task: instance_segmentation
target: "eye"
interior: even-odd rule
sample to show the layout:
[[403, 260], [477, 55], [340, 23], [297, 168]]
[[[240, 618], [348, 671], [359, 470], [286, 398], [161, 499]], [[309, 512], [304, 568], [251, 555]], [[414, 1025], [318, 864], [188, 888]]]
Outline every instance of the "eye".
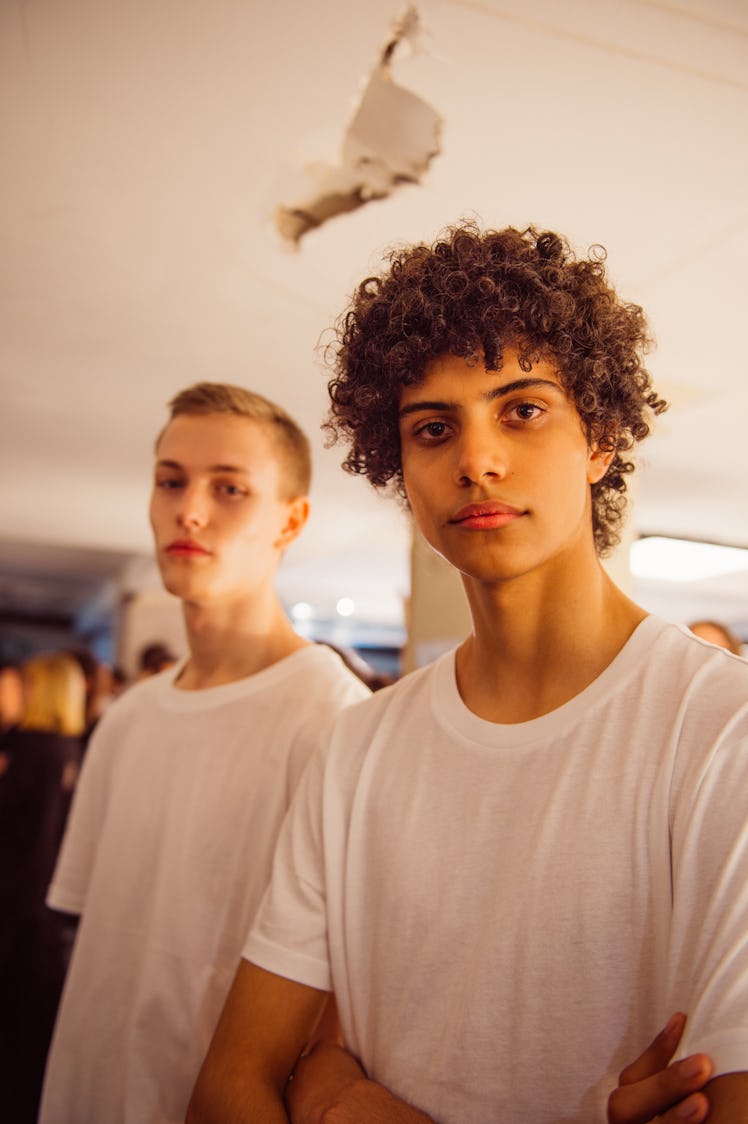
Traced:
[[508, 407], [505, 415], [511, 421], [516, 420], [522, 422], [526, 422], [533, 421], [544, 413], [544, 408], [535, 403], [527, 401], [521, 401]]
[[414, 436], [425, 441], [437, 442], [448, 434], [449, 430], [448, 424], [442, 420], [431, 420], [419, 424], [414, 430]]
[[177, 489], [183, 485], [183, 481], [181, 478], [173, 477], [163, 477], [155, 479], [155, 487], [159, 489], [168, 491]]
[[247, 490], [244, 486], [229, 482], [221, 482], [216, 485], [217, 492], [230, 498], [243, 497], [247, 495]]

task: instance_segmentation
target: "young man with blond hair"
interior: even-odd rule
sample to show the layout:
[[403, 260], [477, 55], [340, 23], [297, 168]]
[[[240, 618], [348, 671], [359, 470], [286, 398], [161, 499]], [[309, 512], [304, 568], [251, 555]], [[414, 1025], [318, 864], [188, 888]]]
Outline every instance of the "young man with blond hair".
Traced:
[[[345, 466], [380, 487], [394, 482], [426, 539], [463, 577], [474, 629], [459, 647], [343, 714], [306, 774], [281, 835], [272, 878], [191, 1103], [190, 1124], [394, 1122], [580, 1124], [684, 1119], [722, 1124], [748, 1120], [748, 848], [742, 793], [748, 790], [748, 665], [636, 606], [610, 579], [599, 559], [618, 539], [633, 448], [664, 406], [641, 359], [649, 341], [642, 309], [622, 301], [608, 284], [601, 253], [578, 259], [559, 235], [533, 229], [484, 232], [466, 223], [434, 243], [397, 251], [387, 272], [362, 282], [341, 325], [329, 425], [350, 444]], [[326, 1045], [296, 1061], [329, 989], [335, 991], [346, 1050]], [[663, 1069], [684, 1026], [681, 1014], [635, 1066], [622, 1069], [674, 1010], [689, 1014], [681, 1049], [697, 1054]]]
[[88, 750], [48, 904], [82, 916], [49, 1059], [40, 1121], [46, 1124], [175, 1124], [183, 1119], [189, 1095], [238, 962], [245, 935], [268, 879], [277, 833], [300, 775], [322, 731], [343, 707], [369, 693], [328, 648], [307, 642], [294, 632], [274, 588], [282, 555], [303, 529], [309, 511], [310, 453], [307, 438], [284, 410], [257, 394], [226, 384], [201, 383], [175, 395], [168, 422], [158, 437], [150, 516], [159, 568], [166, 589], [181, 600], [189, 648], [188, 659], [128, 690], [103, 716]]

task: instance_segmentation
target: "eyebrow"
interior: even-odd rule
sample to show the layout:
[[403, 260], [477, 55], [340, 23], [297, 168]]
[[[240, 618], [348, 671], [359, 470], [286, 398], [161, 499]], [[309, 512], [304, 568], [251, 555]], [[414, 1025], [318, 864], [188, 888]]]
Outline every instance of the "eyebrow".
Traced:
[[[207, 471], [213, 473], [231, 473], [247, 475], [246, 468], [229, 464], [217, 464], [209, 466]], [[180, 462], [168, 459], [160, 459], [156, 461], [156, 467], [169, 468], [177, 470], [184, 471], [184, 467]]]
[[[535, 378], [524, 378], [500, 385], [489, 390], [482, 397], [489, 402], [517, 391], [540, 386], [549, 387], [563, 394], [562, 386], [550, 380]], [[440, 400], [420, 400], [407, 405], [400, 409], [398, 416], [401, 419], [411, 414], [427, 410], [446, 411], [453, 411], [459, 408], [459, 403]]]

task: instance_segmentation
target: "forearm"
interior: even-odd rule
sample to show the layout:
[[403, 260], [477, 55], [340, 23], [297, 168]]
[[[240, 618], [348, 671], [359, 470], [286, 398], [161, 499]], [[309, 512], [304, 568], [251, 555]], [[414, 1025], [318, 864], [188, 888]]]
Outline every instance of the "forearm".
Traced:
[[710, 1081], [704, 1091], [710, 1104], [709, 1124], [733, 1124], [748, 1121], [748, 1072], [738, 1072], [721, 1075]]
[[289, 1114], [292, 1124], [429, 1124], [431, 1117], [397, 1097], [381, 1085], [368, 1078], [358, 1061], [342, 1047], [322, 1042], [299, 1060], [286, 1092]]
[[267, 972], [243, 960], [240, 965], [197, 1080], [186, 1116], [186, 1124], [290, 1124], [282, 1094], [289, 1074], [317, 1022], [326, 998], [324, 993]]
[[259, 1081], [244, 1081], [241, 1091], [235, 1084], [212, 1085], [209, 1081], [201, 1083], [196, 1089], [190, 1102], [185, 1119], [185, 1124], [261, 1124], [290, 1124], [283, 1098], [278, 1090]]
[[433, 1118], [392, 1094], [383, 1086], [365, 1078], [347, 1087], [340, 1099], [339, 1103], [325, 1112], [322, 1117], [320, 1124], [434, 1124]]

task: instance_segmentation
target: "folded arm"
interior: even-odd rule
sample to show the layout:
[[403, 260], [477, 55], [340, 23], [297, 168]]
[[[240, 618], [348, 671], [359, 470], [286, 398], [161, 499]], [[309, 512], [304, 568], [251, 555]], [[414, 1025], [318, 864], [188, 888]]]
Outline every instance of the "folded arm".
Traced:
[[[713, 1109], [710, 1122], [748, 1120], [748, 1115], [742, 1115], [740, 1075], [730, 1075], [710, 1081], [713, 1063], [705, 1054], [698, 1054], [669, 1065], [685, 1028], [686, 1017], [678, 1012], [637, 1059], [622, 1071], [618, 1087], [611, 1096], [608, 1108], [608, 1124], [647, 1124], [656, 1118], [663, 1124], [676, 1124], [685, 1120], [695, 1124], [702, 1124]], [[394, 1096], [381, 1086], [369, 1080], [357, 1060], [337, 1045], [322, 1043], [299, 1059], [293, 1080], [286, 1089], [292, 1124], [417, 1124], [433, 1119]], [[714, 1113], [727, 1112], [724, 1117]]]
[[321, 1042], [299, 1060], [286, 1094], [292, 1124], [433, 1124], [433, 1118], [395, 1096], [381, 1085], [369, 1079], [356, 1059], [343, 1048], [333, 1043]]
[[325, 1005], [328, 993], [279, 977], [242, 959], [200, 1073], [187, 1111], [186, 1124], [289, 1124], [283, 1096], [286, 1083], [302, 1050], [310, 1038]]
[[[431, 1119], [390, 1094], [383, 1087], [367, 1079], [362, 1068], [351, 1055], [331, 1041], [322, 1041], [299, 1063], [291, 1085], [287, 1085], [295, 1065], [310, 1038], [320, 1036], [320, 1018], [328, 997], [327, 993], [274, 975], [244, 960], [240, 964], [195, 1087], [186, 1115], [186, 1124], [288, 1124], [290, 1119], [296, 1124], [423, 1124]], [[288, 1091], [288, 1109], [283, 1098]]]
[[[368, 1078], [357, 1060], [335, 1042], [323, 1041], [302, 1057], [326, 1004], [327, 993], [269, 973], [242, 960], [188, 1106], [186, 1124], [355, 1124], [427, 1124], [433, 1119]], [[709, 1059], [703, 1055], [668, 1065], [684, 1028], [685, 1018], [677, 1015], [639, 1058], [622, 1072], [618, 1088], [611, 1096], [608, 1107], [608, 1124], [645, 1124], [660, 1113], [662, 1124], [686, 1120], [699, 1124], [709, 1116], [709, 1124], [731, 1124], [748, 1119], [748, 1073], [725, 1074], [709, 1080], [712, 1071]]]

